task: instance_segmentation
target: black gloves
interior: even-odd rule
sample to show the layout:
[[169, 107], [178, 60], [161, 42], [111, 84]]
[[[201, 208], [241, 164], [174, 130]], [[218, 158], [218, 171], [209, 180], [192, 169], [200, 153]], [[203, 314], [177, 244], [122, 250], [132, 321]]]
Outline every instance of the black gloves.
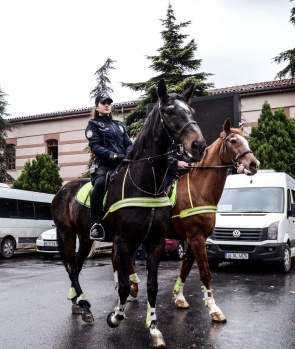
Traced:
[[123, 154], [114, 154], [113, 156], [112, 154], [111, 160], [112, 158], [112, 163], [117, 166], [122, 163], [122, 162], [125, 158], [125, 155]]

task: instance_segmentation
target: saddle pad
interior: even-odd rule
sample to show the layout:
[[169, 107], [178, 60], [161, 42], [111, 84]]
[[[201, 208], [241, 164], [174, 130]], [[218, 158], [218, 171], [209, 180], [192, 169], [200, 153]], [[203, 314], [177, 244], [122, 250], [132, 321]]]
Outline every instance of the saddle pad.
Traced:
[[92, 183], [90, 182], [81, 187], [81, 188], [78, 192], [75, 198], [79, 203], [87, 207], [90, 207], [90, 191], [92, 188]]

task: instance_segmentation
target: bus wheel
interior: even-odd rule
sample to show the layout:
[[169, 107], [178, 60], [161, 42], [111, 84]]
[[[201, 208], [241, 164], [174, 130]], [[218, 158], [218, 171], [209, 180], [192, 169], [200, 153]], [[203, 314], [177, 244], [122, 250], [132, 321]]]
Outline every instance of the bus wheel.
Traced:
[[13, 240], [9, 238], [4, 238], [1, 245], [1, 253], [2, 257], [8, 259], [13, 257], [15, 249], [15, 245]]

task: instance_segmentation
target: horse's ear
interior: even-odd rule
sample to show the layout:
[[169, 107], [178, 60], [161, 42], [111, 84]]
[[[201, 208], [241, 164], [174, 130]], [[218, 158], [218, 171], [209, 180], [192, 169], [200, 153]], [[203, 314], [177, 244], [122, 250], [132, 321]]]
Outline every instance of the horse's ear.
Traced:
[[193, 93], [195, 88], [194, 84], [192, 85], [191, 85], [188, 89], [183, 92], [182, 93], [181, 95], [185, 98], [187, 102], [189, 101]]
[[231, 126], [231, 122], [229, 118], [227, 118], [224, 123], [223, 128], [223, 129], [227, 134], [230, 130]]
[[161, 104], [162, 103], [168, 98], [167, 89], [164, 79], [163, 78], [159, 81], [158, 86], [158, 96], [160, 100]]

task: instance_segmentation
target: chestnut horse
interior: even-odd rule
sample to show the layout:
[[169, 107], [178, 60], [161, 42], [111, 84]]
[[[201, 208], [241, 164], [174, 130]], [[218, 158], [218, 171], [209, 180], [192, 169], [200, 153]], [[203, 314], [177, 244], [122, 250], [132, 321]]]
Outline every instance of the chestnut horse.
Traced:
[[[177, 196], [175, 205], [172, 213], [174, 231], [180, 240], [187, 240], [188, 245], [185, 257], [181, 265], [180, 274], [174, 287], [173, 292], [176, 305], [180, 308], [188, 308], [189, 306], [183, 295], [183, 287], [195, 259], [200, 270], [200, 278], [204, 285], [203, 288], [205, 303], [209, 309], [210, 315], [214, 321], [221, 322], [225, 322], [226, 320], [220, 309], [216, 306], [211, 288], [211, 275], [208, 263], [206, 249], [206, 238], [211, 235], [215, 226], [215, 214], [219, 200], [222, 194], [229, 168], [237, 168], [239, 173], [244, 173], [247, 175], [254, 175], [257, 171], [259, 162], [254, 156], [243, 133], [242, 129], [231, 128], [230, 120], [228, 119], [224, 122], [223, 131], [218, 139], [209, 147], [205, 150], [205, 154], [202, 160], [195, 166], [190, 166], [190, 171], [181, 177], [177, 182]], [[138, 288], [137, 275], [135, 274], [130, 276], [131, 291], [131, 296], [136, 299], [138, 292]], [[166, 237], [173, 237], [170, 232], [167, 232]]]
[[247, 175], [254, 175], [257, 171], [259, 163], [249, 148], [248, 143], [243, 134], [242, 129], [232, 128], [228, 118], [223, 125], [223, 131], [218, 139], [206, 149], [204, 156], [200, 162], [186, 174], [179, 179], [177, 186], [178, 191], [176, 203], [173, 209], [172, 218], [173, 226], [180, 240], [187, 240], [188, 244], [184, 260], [182, 262], [178, 278], [173, 289], [174, 299], [178, 308], [188, 308], [189, 306], [183, 295], [183, 287], [195, 260], [198, 266], [204, 295], [205, 304], [209, 309], [209, 313], [213, 321], [220, 322], [226, 322], [226, 319], [222, 312], [215, 303], [211, 286], [211, 274], [208, 262], [206, 248], [206, 240], [213, 232], [215, 225], [216, 212], [217, 206], [223, 191], [229, 167], [235, 166], [239, 173], [244, 173]]
[[[110, 327], [117, 327], [125, 317], [125, 310], [126, 300], [130, 293], [129, 274], [132, 255], [139, 245], [144, 241], [148, 253], [147, 264], [148, 275], [147, 280], [147, 309], [146, 324], [150, 331], [151, 347], [164, 347], [165, 343], [162, 334], [158, 329], [156, 311], [156, 301], [158, 286], [158, 268], [165, 241], [165, 234], [171, 219], [171, 205], [164, 190], [164, 180], [169, 165], [168, 160], [168, 148], [181, 144], [186, 154], [197, 161], [201, 158], [206, 147], [204, 138], [193, 116], [194, 110], [187, 104], [194, 90], [193, 86], [182, 93], [168, 93], [163, 78], [158, 85], [158, 101], [146, 121], [127, 158], [115, 172], [109, 186], [102, 219], [107, 235], [113, 242], [112, 260], [116, 285], [119, 296], [119, 300], [113, 312], [109, 314], [107, 322]], [[93, 322], [93, 316], [90, 310], [90, 302], [83, 292], [79, 282], [79, 275], [85, 259], [89, 253], [92, 242], [89, 237], [90, 221], [89, 209], [75, 200], [78, 191], [85, 184], [85, 180], [79, 179], [70, 182], [63, 186], [53, 199], [51, 209], [60, 242], [61, 254], [71, 282], [71, 287], [68, 297], [72, 302], [72, 313], [82, 313], [82, 319], [87, 322]], [[80, 246], [76, 258], [75, 253], [76, 233], [80, 241]]]

